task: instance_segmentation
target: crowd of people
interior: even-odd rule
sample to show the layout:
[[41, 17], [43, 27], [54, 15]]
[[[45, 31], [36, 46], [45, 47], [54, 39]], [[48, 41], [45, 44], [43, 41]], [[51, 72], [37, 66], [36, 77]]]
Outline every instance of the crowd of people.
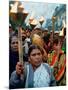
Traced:
[[12, 27], [9, 27], [9, 57], [9, 87], [10, 89], [21, 88], [27, 88], [40, 87], [57, 86], [65, 86], [66, 84], [66, 35], [65, 31], [66, 33], [66, 28], [64, 28], [64, 35], [62, 36], [59, 35], [59, 33], [55, 33], [54, 31], [54, 36], [52, 39], [52, 32], [50, 32], [47, 30], [43, 30], [40, 28], [36, 28], [31, 31], [27, 28], [25, 31], [22, 27], [21, 36], [22, 34], [22, 40], [23, 56], [23, 63], [24, 61], [23, 65], [19, 60], [19, 56], [18, 41], [18, 33], [13, 30]]

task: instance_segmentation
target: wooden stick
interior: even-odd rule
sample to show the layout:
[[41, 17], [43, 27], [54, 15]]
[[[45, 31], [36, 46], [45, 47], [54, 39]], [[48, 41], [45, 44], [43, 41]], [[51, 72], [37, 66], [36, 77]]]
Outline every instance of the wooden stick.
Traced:
[[19, 54], [19, 60], [23, 65], [23, 49], [22, 42], [22, 38], [21, 31], [22, 29], [19, 25], [18, 32], [18, 42]]

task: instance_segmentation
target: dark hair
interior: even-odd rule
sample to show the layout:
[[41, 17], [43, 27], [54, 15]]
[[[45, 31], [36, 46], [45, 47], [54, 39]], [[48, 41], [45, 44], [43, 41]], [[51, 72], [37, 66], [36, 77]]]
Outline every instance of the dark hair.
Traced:
[[17, 35], [14, 33], [9, 39], [9, 49], [11, 49], [11, 45], [12, 39], [13, 37], [17, 37], [18, 39], [18, 35]]
[[33, 49], [39, 49], [43, 55], [44, 52], [43, 51], [39, 46], [35, 45], [30, 45], [28, 52], [28, 55], [29, 57]]
[[11, 43], [13, 37], [17, 37], [18, 39], [18, 36], [15, 32], [9, 39], [9, 43]]
[[56, 44], [56, 46], [59, 42], [60, 41], [59, 38], [54, 38], [53, 43], [54, 44]]
[[50, 36], [50, 34], [47, 34], [47, 35], [43, 37], [43, 39], [46, 44], [47, 45], [48, 45]]

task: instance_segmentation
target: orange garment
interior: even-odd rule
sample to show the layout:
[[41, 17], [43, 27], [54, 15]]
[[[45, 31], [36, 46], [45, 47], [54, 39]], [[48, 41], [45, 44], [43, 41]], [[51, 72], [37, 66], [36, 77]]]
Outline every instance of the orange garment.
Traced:
[[52, 68], [53, 66], [54, 71], [54, 75], [56, 80], [59, 81], [62, 77], [64, 73], [66, 65], [66, 61], [65, 56], [63, 52], [60, 52], [59, 56], [60, 54], [60, 59], [58, 55], [58, 58], [57, 56], [54, 52], [54, 50], [48, 57], [48, 63], [49, 63]]

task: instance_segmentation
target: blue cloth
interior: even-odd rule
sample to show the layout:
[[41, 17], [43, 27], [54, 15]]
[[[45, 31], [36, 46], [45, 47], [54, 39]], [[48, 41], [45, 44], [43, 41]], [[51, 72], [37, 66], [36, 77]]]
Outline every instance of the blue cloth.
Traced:
[[[10, 85], [12, 89], [14, 87], [14, 88], [23, 88], [23, 84], [25, 88], [25, 82], [27, 82], [28, 83], [28, 88], [32, 88], [32, 87], [35, 87], [33, 86], [34, 82], [33, 82], [33, 78], [34, 78], [34, 72], [33, 72], [32, 65], [31, 64], [29, 64], [29, 74], [28, 74], [28, 81], [25, 81], [25, 78], [23, 78], [23, 80], [20, 79], [20, 76], [16, 74], [16, 71], [13, 72], [10, 79]], [[51, 68], [48, 64], [44, 64], [45, 68], [47, 70], [50, 76], [50, 83], [49, 83], [49, 86], [56, 86], [56, 81], [53, 75]], [[27, 74], [27, 73], [26, 74]], [[26, 77], [26, 76], [25, 76]], [[27, 80], [27, 79], [26, 80]], [[45, 81], [46, 82], [46, 81]], [[46, 86], [45, 87], [46, 87]]]
[[29, 69], [28, 82], [28, 87], [31, 88], [33, 87], [33, 81], [34, 75], [34, 71], [31, 64], [29, 64]]
[[23, 80], [20, 79], [20, 75], [17, 75], [15, 70], [11, 75], [11, 76], [9, 84], [9, 88], [11, 89], [20, 88], [24, 88], [25, 87], [25, 83], [24, 80], [25, 82], [24, 78]]

